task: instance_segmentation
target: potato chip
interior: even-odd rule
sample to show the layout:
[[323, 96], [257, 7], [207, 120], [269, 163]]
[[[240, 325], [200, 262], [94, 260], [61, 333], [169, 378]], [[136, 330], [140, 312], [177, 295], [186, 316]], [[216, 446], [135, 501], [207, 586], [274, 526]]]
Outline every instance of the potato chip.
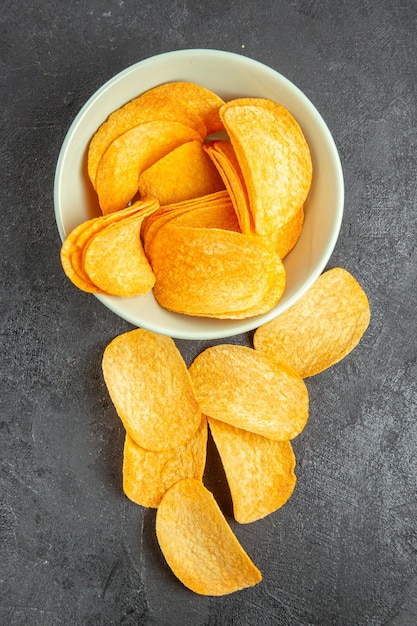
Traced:
[[90, 143], [88, 153], [88, 173], [94, 188], [96, 188], [96, 177], [100, 161], [105, 152], [112, 142], [126, 132], [140, 124], [155, 121], [171, 121], [181, 123], [194, 129], [203, 140], [206, 135], [222, 128], [218, 111], [223, 102], [216, 94], [200, 86], [184, 82], [175, 82], [161, 85], [151, 89], [114, 111], [100, 127]]
[[227, 102], [220, 110], [220, 115], [233, 146], [245, 181], [256, 234], [269, 235], [275, 232], [291, 220], [304, 204], [311, 184], [312, 176], [312, 162], [308, 146], [300, 127], [289, 111], [282, 106], [270, 100], [261, 98], [243, 98]]
[[308, 393], [304, 381], [292, 368], [273, 357], [244, 346], [224, 344], [208, 348], [195, 358], [189, 369], [195, 393], [203, 413], [210, 417], [274, 440], [290, 440], [299, 434], [305, 426], [308, 416]]
[[136, 443], [146, 449], [159, 451], [183, 445], [192, 437], [199, 427], [202, 417], [200, 409], [194, 395], [190, 377], [181, 355], [172, 339], [143, 329], [136, 329], [118, 336], [105, 349], [102, 362], [104, 378], [111, 398], [128, 434], [133, 438]]
[[93, 237], [84, 248], [83, 257], [83, 266], [86, 273], [93, 283], [99, 287], [105, 293], [122, 297], [128, 297], [144, 294], [150, 291], [154, 285], [155, 277], [142, 246], [140, 233], [144, 216], [140, 215], [127, 218], [109, 225]]
[[324, 272], [298, 302], [274, 320], [258, 328], [254, 336], [254, 345], [257, 350], [274, 356], [287, 362], [304, 378], [320, 373], [343, 358], [358, 344], [370, 321], [370, 311], [367, 297], [362, 288], [350, 273], [341, 268], [335, 268]]
[[[231, 210], [230, 206], [231, 202], [229, 194], [225, 189], [221, 191], [176, 203], [162, 206], [145, 220], [142, 230], [142, 235], [144, 242], [145, 252], [149, 254], [150, 245], [154, 235], [162, 226], [174, 220], [180, 220], [180, 225], [226, 228], [232, 230], [236, 230], [236, 221], [235, 217], [231, 215]], [[201, 212], [198, 217], [181, 217], [189, 213]], [[203, 215], [207, 212], [206, 216]]]
[[149, 249], [149, 257], [156, 279], [154, 289], [154, 296], [161, 306], [176, 312], [190, 315], [223, 318], [242, 318], [263, 313], [271, 309], [281, 298], [285, 285], [285, 269], [277, 254], [260, 242], [233, 231], [210, 228], [176, 227], [169, 223], [155, 233]]
[[[179, 97], [197, 113], [203, 121], [206, 127], [208, 135], [223, 130], [223, 124], [219, 115], [219, 109], [225, 103], [217, 94], [206, 88], [194, 83], [186, 82], [176, 83], [176, 90]], [[172, 91], [172, 86], [170, 90]]]
[[188, 211], [184, 212], [173, 217], [170, 221], [173, 226], [178, 227], [211, 228], [223, 230], [230, 230], [236, 232], [240, 232], [239, 224], [230, 198], [228, 194], [215, 203], [210, 203], [206, 205], [197, 206]]
[[91, 281], [84, 271], [82, 265], [82, 253], [83, 249], [77, 245], [77, 240], [81, 233], [94, 223], [96, 219], [92, 219], [77, 226], [68, 236], [64, 241], [61, 249], [60, 256], [61, 264], [66, 275], [76, 287], [86, 292], [91, 293], [103, 294], [104, 292]]
[[184, 101], [180, 101], [171, 85], [171, 95], [167, 94], [168, 85], [163, 85], [143, 93], [113, 112], [101, 125], [91, 140], [88, 151], [88, 174], [94, 188], [96, 188], [96, 178], [100, 160], [111, 143], [126, 132], [141, 124], [154, 121], [169, 121], [181, 123], [195, 130], [203, 140], [207, 133], [207, 129], [203, 121], [196, 111]]
[[255, 585], [262, 580], [261, 573], [244, 550], [231, 529], [212, 495], [201, 482], [193, 479], [185, 479], [178, 482], [167, 491], [157, 511], [156, 520], [156, 532], [158, 541], [163, 554], [172, 571], [184, 585], [196, 593], [204, 595], [221, 596]]
[[290, 497], [296, 484], [295, 467], [295, 458], [290, 441], [276, 441], [208, 417], [210, 429], [224, 468], [233, 503], [234, 518], [240, 523], [249, 523], [260, 519], [272, 513], [282, 506]]
[[147, 195], [156, 197], [162, 206], [210, 194], [224, 189], [224, 184], [217, 170], [203, 148], [201, 142], [194, 140], [183, 144], [170, 152], [155, 163], [149, 168], [143, 171], [139, 179], [139, 191], [142, 196]]
[[125, 219], [141, 212], [144, 217], [157, 209], [158, 205], [156, 199], [147, 198], [138, 201], [122, 211], [105, 216], [101, 216], [94, 218], [82, 223], [78, 226], [67, 236], [62, 245], [60, 257], [63, 268], [68, 278], [79, 288], [86, 292], [103, 294], [106, 292], [91, 281], [85, 270], [83, 264], [83, 258], [84, 250], [87, 245], [96, 234], [101, 231], [107, 226], [118, 221]]
[[200, 118], [204, 124], [207, 135], [221, 130], [223, 126], [219, 116], [219, 108], [225, 103], [219, 96], [210, 90], [195, 83], [183, 81], [177, 81], [159, 85], [145, 92], [140, 97], [143, 105], [143, 99], [151, 102], [155, 111], [161, 106], [165, 111], [169, 106], [176, 113], [184, 108], [190, 110]]
[[218, 140], [213, 140], [204, 145], [204, 148], [218, 170], [230, 195], [239, 223], [241, 232], [245, 234], [250, 234], [255, 232], [253, 221], [249, 206], [249, 200], [246, 187], [238, 161], [232, 145], [230, 141]]
[[125, 208], [138, 191], [139, 177], [142, 172], [179, 145], [192, 140], [201, 140], [197, 132], [181, 123], [165, 121], [153, 121], [136, 126], [113, 141], [102, 157], [98, 168], [96, 180], [96, 189], [101, 210], [105, 214]]
[[[232, 145], [229, 141], [216, 140], [207, 143], [204, 147], [218, 169], [230, 194], [240, 225], [241, 231], [246, 234], [256, 233], [249, 204], [249, 200], [244, 179]], [[281, 260], [289, 253], [296, 243], [301, 233], [304, 220], [304, 211], [302, 206], [292, 218], [275, 231], [263, 236], [265, 243], [274, 246]]]
[[293, 249], [301, 234], [304, 221], [304, 208], [301, 207], [294, 216], [274, 233], [264, 236], [265, 241], [269, 242], [273, 245], [282, 260]]
[[204, 416], [196, 433], [183, 445], [164, 451], [150, 451], [141, 447], [127, 434], [125, 439], [123, 465], [123, 488], [127, 497], [134, 502], [142, 506], [154, 508], [158, 507], [163, 496], [169, 488], [179, 480], [186, 478], [202, 479], [206, 461], [207, 427], [207, 421]]

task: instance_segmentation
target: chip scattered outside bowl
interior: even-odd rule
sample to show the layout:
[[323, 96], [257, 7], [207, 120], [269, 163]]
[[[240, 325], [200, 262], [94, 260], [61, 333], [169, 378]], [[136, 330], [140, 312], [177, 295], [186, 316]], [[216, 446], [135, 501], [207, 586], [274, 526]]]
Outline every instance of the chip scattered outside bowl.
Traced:
[[195, 393], [203, 413], [209, 417], [275, 440], [286, 440], [293, 439], [303, 430], [308, 418], [309, 399], [306, 385], [297, 372], [274, 357], [244, 346], [228, 344], [222, 344], [207, 348], [195, 358], [189, 369]]
[[293, 492], [296, 482], [295, 469], [295, 458], [290, 440], [276, 441], [220, 421], [208, 418], [211, 433], [219, 453], [224, 468], [232, 499], [234, 516], [238, 523], [248, 523], [256, 521], [272, 513], [285, 504]]
[[206, 418], [203, 417], [200, 426], [195, 433], [185, 444], [162, 451], [151, 451], [139, 446], [127, 433], [125, 439], [123, 461], [123, 488], [127, 497], [135, 503], [145, 507], [157, 508], [168, 489], [179, 480], [186, 478], [193, 478], [201, 481], [206, 463], [206, 449], [208, 428]]
[[318, 374], [341, 360], [358, 344], [370, 322], [370, 309], [368, 299], [362, 288], [353, 276], [343, 268], [334, 268], [323, 273], [312, 287], [297, 303], [278, 318], [258, 328], [254, 335], [254, 346], [256, 350], [273, 356], [288, 363], [304, 378]]
[[104, 378], [111, 398], [127, 432], [137, 444], [148, 450], [161, 451], [186, 444], [195, 433], [200, 425], [202, 417], [200, 409], [193, 392], [190, 376], [180, 353], [173, 340], [167, 336], [159, 335], [145, 329], [136, 329], [118, 336], [109, 343], [104, 352], [102, 364]]
[[57, 164], [54, 195], [56, 219], [62, 240], [79, 224], [99, 214], [97, 197], [87, 173], [86, 157], [89, 143], [99, 127], [114, 111], [139, 95], [137, 85], [144, 92], [156, 86], [173, 81], [187, 81], [210, 90], [223, 101], [245, 97], [270, 98], [288, 109], [302, 129], [310, 148], [313, 166], [312, 186], [304, 207], [305, 217], [301, 235], [294, 247], [284, 260], [287, 278], [285, 290], [279, 302], [268, 312], [242, 319], [210, 319], [168, 311], [159, 305], [152, 292], [129, 298], [96, 294], [98, 299], [120, 316], [135, 325], [169, 336], [188, 339], [205, 339], [226, 337], [254, 329], [287, 309], [310, 287], [322, 272], [332, 252], [340, 229], [343, 207], [343, 180], [339, 157], [329, 130], [313, 105], [299, 89], [278, 73], [260, 63], [237, 54], [213, 50], [183, 50], [157, 56], [140, 62], [128, 68], [110, 80], [87, 102], [74, 121], [64, 141]]
[[217, 596], [225, 595], [258, 584], [262, 578], [261, 574], [241, 545], [228, 524], [210, 491], [199, 481], [192, 479], [183, 479], [172, 486], [163, 497], [156, 516], [156, 532], [159, 544], [167, 562], [174, 573], [183, 584], [198, 594]]

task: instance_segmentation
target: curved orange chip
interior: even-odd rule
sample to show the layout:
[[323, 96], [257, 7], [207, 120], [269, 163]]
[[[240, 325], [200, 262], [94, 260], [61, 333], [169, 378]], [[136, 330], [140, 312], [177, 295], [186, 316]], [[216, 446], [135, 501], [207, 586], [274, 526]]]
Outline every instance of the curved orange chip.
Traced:
[[288, 440], [294, 438], [303, 430], [308, 418], [308, 392], [303, 379], [290, 367], [271, 356], [243, 346], [225, 344], [207, 348], [194, 360], [189, 369], [197, 399], [204, 414], [213, 418], [274, 440]]
[[203, 148], [201, 142], [194, 140], [183, 144], [167, 154], [147, 169], [142, 172], [139, 179], [139, 191], [141, 195], [150, 195], [157, 198], [162, 206], [183, 201], [213, 193], [224, 189], [224, 184], [217, 170]]
[[144, 242], [145, 253], [149, 254], [151, 243], [155, 233], [163, 226], [169, 222], [183, 226], [192, 226], [206, 228], [216, 228], [239, 231], [237, 220], [232, 206], [229, 194], [226, 190], [221, 190], [216, 192], [195, 198], [172, 204], [162, 206], [145, 220], [142, 231], [142, 235]]
[[285, 285], [285, 269], [278, 255], [272, 250], [258, 241], [237, 232], [212, 228], [177, 227], [169, 223], [155, 233], [149, 249], [149, 257], [156, 279], [153, 293], [161, 306], [179, 313], [200, 316], [223, 318], [242, 318], [263, 313], [271, 309], [281, 298]]
[[90, 142], [88, 153], [88, 174], [95, 189], [97, 172], [101, 159], [105, 152], [112, 142], [126, 132], [140, 124], [159, 120], [179, 122], [194, 129], [203, 140], [206, 135], [221, 129], [222, 125], [219, 116], [219, 108], [225, 102], [212, 92], [198, 85], [179, 81], [157, 86], [143, 93], [112, 113], [100, 127]]
[[250, 234], [255, 231], [249, 205], [249, 200], [244, 179], [235, 153], [232, 145], [230, 141], [218, 140], [214, 140], [205, 144], [204, 148], [218, 170], [230, 195], [240, 226], [241, 232], [245, 234]]
[[61, 248], [60, 255], [61, 264], [66, 275], [77, 288], [89, 293], [97, 293], [101, 294], [105, 293], [91, 281], [82, 268], [82, 257], [83, 247], [78, 244], [79, 237], [85, 233], [91, 227], [97, 227], [96, 217], [79, 225], [71, 231], [64, 241]]
[[184, 211], [173, 216], [170, 222], [176, 227], [213, 228], [240, 232], [240, 228], [234, 208], [230, 197], [228, 193], [225, 191], [216, 193], [201, 199], [201, 202], [192, 207], [188, 211]]
[[304, 222], [304, 208], [301, 207], [294, 216], [274, 233], [264, 236], [263, 239], [273, 245], [282, 260], [295, 246], [300, 236]]
[[153, 121], [138, 125], [114, 140], [102, 157], [98, 168], [96, 180], [96, 189], [101, 209], [104, 215], [125, 208], [138, 191], [140, 173], [149, 167], [176, 147], [186, 142], [201, 139], [197, 132], [181, 123], [168, 121]]
[[143, 93], [116, 110], [101, 125], [90, 142], [88, 152], [88, 175], [95, 189], [97, 172], [102, 156], [113, 141], [128, 131], [140, 124], [155, 121], [169, 121], [181, 123], [194, 129], [203, 140], [207, 133], [206, 125], [196, 110], [178, 95], [179, 84], [171, 83], [153, 88]]
[[[182, 99], [197, 113], [203, 121], [206, 127], [208, 135], [219, 131], [223, 129], [223, 124], [219, 115], [219, 109], [225, 103], [217, 94], [210, 90], [195, 83], [187, 82], [179, 82], [173, 84], [178, 95]], [[168, 85], [167, 89], [170, 89]]]
[[212, 495], [201, 482], [193, 479], [185, 479], [178, 482], [167, 491], [157, 511], [156, 520], [156, 534], [162, 552], [169, 566], [178, 579], [187, 587], [196, 593], [204, 595], [221, 596], [255, 585], [261, 581], [262, 576], [233, 533]]
[[194, 435], [183, 445], [164, 451], [152, 451], [142, 448], [127, 434], [125, 439], [123, 463], [123, 488], [127, 497], [134, 502], [142, 506], [155, 508], [159, 506], [163, 496], [169, 488], [179, 480], [186, 478], [202, 479], [206, 461], [207, 427], [207, 419], [203, 417], [200, 426]]
[[224, 468], [233, 503], [234, 517], [240, 523], [249, 523], [260, 519], [279, 509], [290, 497], [296, 484], [295, 467], [295, 458], [290, 441], [276, 441], [208, 417], [210, 429]]
[[164, 450], [185, 444], [197, 431], [202, 419], [201, 411], [194, 395], [191, 380], [185, 364], [179, 351], [171, 338], [142, 329], [135, 329], [113, 339], [104, 351], [102, 366], [105, 381], [111, 398], [127, 432], [141, 446], [149, 450]]
[[298, 302], [274, 320], [258, 328], [254, 336], [254, 345], [256, 350], [270, 354], [289, 363], [304, 378], [320, 373], [343, 358], [358, 344], [370, 321], [370, 311], [368, 299], [362, 288], [351, 274], [342, 268], [335, 268], [324, 272]]
[[94, 235], [85, 247], [83, 254], [83, 267], [90, 280], [107, 294], [123, 297], [145, 294], [151, 290], [155, 281], [154, 274], [143, 249], [140, 234], [142, 224], [144, 217], [140, 214], [109, 225]]
[[85, 292], [105, 294], [105, 291], [94, 284], [85, 271], [83, 265], [83, 258], [84, 250], [91, 239], [99, 232], [109, 225], [127, 218], [140, 212], [145, 216], [157, 209], [158, 205], [155, 199], [146, 198], [140, 200], [123, 210], [106, 216], [100, 216], [89, 220], [78, 225], [65, 239], [61, 248], [60, 258], [65, 273], [76, 286]]
[[263, 235], [273, 233], [294, 217], [298, 210], [303, 206], [310, 188], [312, 177], [312, 163], [308, 145], [300, 127], [294, 118], [286, 108], [268, 99], [260, 98], [243, 98], [233, 100], [225, 104], [220, 110], [221, 118], [229, 135], [242, 171], [248, 193], [250, 206], [256, 233]]

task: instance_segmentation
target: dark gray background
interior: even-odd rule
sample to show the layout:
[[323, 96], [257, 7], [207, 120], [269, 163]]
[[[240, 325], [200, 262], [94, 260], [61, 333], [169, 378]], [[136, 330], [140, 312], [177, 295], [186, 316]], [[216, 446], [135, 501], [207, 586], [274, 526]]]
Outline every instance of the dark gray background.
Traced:
[[[3, 0], [0, 17], [1, 213], [1, 327], [0, 624], [73, 625], [146, 624], [169, 625], [417, 625], [416, 450], [417, 446], [416, 351], [416, 155], [417, 3], [413, 0], [294, 1], [194, 1], [79, 0], [72, 2]], [[257, 587], [222, 598], [202, 598], [185, 589], [171, 574], [158, 551], [154, 531], [154, 513], [126, 500], [120, 487], [123, 431], [104, 387], [100, 366], [103, 349], [114, 336], [131, 328], [90, 295], [80, 292], [65, 278], [59, 262], [60, 241], [54, 219], [52, 192], [56, 160], [67, 129], [80, 108], [101, 84], [128, 65], [159, 52], [195, 47], [225, 49], [250, 56], [276, 69], [298, 85], [319, 109], [335, 138], [344, 168], [346, 197], [343, 227], [329, 267], [340, 265], [353, 273], [369, 295], [373, 321], [359, 346], [342, 363], [307, 381], [311, 400], [310, 420], [295, 442], [298, 482], [294, 495], [280, 511], [257, 523], [238, 527], [231, 519], [230, 500], [216, 455], [210, 448], [210, 470], [205, 477], [245, 548], [262, 571], [265, 580]], [[177, 341], [187, 363], [210, 342]], [[229, 340], [250, 346], [251, 334]]]

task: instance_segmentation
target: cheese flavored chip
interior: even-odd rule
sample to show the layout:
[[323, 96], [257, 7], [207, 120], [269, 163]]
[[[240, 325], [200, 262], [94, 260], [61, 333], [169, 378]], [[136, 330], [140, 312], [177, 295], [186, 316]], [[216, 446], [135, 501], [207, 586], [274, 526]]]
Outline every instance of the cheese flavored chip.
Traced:
[[222, 180], [211, 160], [204, 150], [200, 141], [193, 140], [176, 148], [160, 159], [149, 168], [143, 171], [139, 179], [139, 191], [142, 196], [147, 195], [156, 197], [162, 206], [171, 204], [217, 192], [225, 188]]
[[170, 310], [188, 315], [223, 318], [244, 318], [266, 312], [275, 306], [281, 297], [285, 286], [285, 269], [279, 257], [273, 250], [252, 238], [236, 232], [214, 228], [177, 227], [173, 224], [167, 223], [154, 234], [148, 253], [155, 276], [154, 296], [160, 305]]
[[142, 329], [136, 329], [115, 337], [105, 349], [102, 364], [104, 377], [110, 396], [127, 432], [137, 444], [149, 450], [161, 451], [185, 444], [197, 431], [202, 419], [201, 411], [194, 395], [191, 380], [185, 364], [179, 351], [171, 338]]
[[362, 288], [351, 274], [342, 268], [335, 268], [324, 272], [297, 303], [274, 320], [258, 328], [254, 336], [254, 346], [257, 351], [269, 354], [288, 363], [304, 378], [320, 373], [343, 358], [358, 344], [370, 321], [370, 310], [367, 297]]
[[312, 163], [309, 149], [301, 128], [286, 108], [270, 100], [262, 98], [243, 98], [230, 101], [221, 107], [220, 115], [233, 146], [246, 184], [252, 216], [256, 233], [262, 235], [271, 235], [291, 220], [304, 204], [310, 188], [312, 177]]
[[225, 472], [233, 503], [234, 517], [240, 523], [249, 523], [260, 519], [279, 509], [290, 497], [296, 484], [295, 467], [295, 458], [290, 441], [276, 441], [236, 427], [212, 418], [208, 418], [211, 433], [219, 453]]
[[104, 154], [98, 168], [96, 180], [96, 189], [102, 214], [107, 214], [125, 208], [138, 192], [140, 173], [149, 167], [172, 150], [185, 142], [201, 139], [197, 132], [185, 125], [177, 122], [167, 121], [152, 121], [136, 126], [113, 141]]
[[194, 479], [183, 479], [172, 486], [163, 497], [156, 514], [156, 534], [162, 552], [169, 566], [178, 579], [187, 587], [196, 593], [204, 595], [219, 596], [230, 594], [241, 589], [253, 586], [260, 582], [263, 577], [235, 536], [212, 495], [201, 482]]
[[308, 393], [304, 381], [292, 368], [269, 355], [261, 353], [245, 346], [223, 344], [208, 348], [196, 357], [189, 369], [195, 392], [202, 411], [207, 416], [274, 440], [288, 440], [297, 436], [305, 426], [308, 416]]
[[206, 461], [207, 427], [207, 419], [203, 417], [200, 426], [194, 435], [183, 445], [163, 451], [150, 451], [141, 447], [127, 434], [125, 439], [123, 463], [123, 488], [127, 497], [134, 502], [142, 506], [156, 508], [160, 503], [163, 496], [169, 488], [179, 480], [186, 478], [202, 479]]

